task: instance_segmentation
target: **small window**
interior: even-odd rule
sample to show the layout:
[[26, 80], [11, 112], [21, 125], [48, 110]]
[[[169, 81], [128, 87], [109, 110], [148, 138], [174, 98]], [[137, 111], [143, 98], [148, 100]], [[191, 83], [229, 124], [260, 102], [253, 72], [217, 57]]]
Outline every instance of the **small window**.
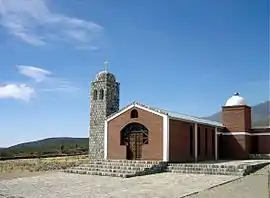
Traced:
[[99, 95], [99, 99], [102, 100], [103, 100], [104, 96], [104, 91], [105, 90], [101, 89]]
[[138, 111], [134, 109], [134, 110], [131, 111], [131, 116], [129, 117], [134, 118], [138, 118]]
[[97, 90], [94, 90], [93, 93], [93, 99], [96, 100], [97, 100], [97, 93], [98, 95]]

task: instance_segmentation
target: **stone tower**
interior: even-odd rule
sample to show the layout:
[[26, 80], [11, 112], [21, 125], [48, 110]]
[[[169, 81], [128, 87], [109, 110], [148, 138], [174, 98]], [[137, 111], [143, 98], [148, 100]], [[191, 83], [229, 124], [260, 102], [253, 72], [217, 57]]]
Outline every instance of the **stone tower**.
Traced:
[[104, 159], [104, 131], [105, 121], [108, 116], [118, 111], [119, 109], [119, 82], [117, 82], [115, 76], [109, 72], [105, 68], [105, 70], [97, 74], [96, 79], [91, 82], [90, 108], [90, 124], [89, 147], [89, 159]]

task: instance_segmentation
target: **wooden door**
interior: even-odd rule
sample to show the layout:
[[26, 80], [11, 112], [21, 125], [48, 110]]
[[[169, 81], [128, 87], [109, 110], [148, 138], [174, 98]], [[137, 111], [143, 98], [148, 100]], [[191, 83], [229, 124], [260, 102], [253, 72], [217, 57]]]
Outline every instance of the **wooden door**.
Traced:
[[130, 134], [129, 141], [130, 142], [129, 145], [128, 152], [130, 152], [128, 156], [129, 159], [137, 160], [141, 159], [142, 155], [142, 148], [143, 138], [143, 134], [140, 132], [133, 132]]

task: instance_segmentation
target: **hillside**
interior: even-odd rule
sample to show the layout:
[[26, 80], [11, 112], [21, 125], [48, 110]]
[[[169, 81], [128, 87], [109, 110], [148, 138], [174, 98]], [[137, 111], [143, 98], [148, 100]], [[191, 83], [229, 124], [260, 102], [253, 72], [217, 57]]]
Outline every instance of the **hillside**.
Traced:
[[[267, 126], [269, 125], [270, 117], [270, 101], [265, 101], [267, 102], [264, 102], [254, 106], [252, 106], [252, 122], [253, 126]], [[217, 121], [221, 121], [221, 112], [219, 112], [207, 117], [203, 117], [206, 119]]]
[[51, 138], [35, 141], [18, 144], [7, 148], [4, 148], [0, 149], [1, 154], [0, 157], [31, 156], [53, 155], [66, 154], [72, 154], [76, 153], [87, 152], [88, 148], [88, 138], [75, 138], [64, 137], [60, 138]]

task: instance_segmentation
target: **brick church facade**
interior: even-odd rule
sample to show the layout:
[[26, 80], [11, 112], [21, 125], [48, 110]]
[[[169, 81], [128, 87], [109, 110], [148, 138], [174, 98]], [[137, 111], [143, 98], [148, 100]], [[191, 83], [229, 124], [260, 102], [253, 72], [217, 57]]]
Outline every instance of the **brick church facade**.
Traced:
[[107, 71], [98, 73], [95, 80], [91, 83], [90, 120], [89, 155], [89, 159], [112, 159], [135, 160], [156, 160], [168, 162], [193, 162], [207, 160], [232, 159], [247, 159], [250, 154], [270, 154], [270, 126], [264, 127], [252, 128], [251, 123], [251, 107], [248, 106], [243, 98], [237, 94], [228, 99], [226, 103], [222, 108], [222, 121], [218, 122], [186, 115], [148, 106], [137, 102], [134, 102], [119, 110], [119, 101], [120, 85], [113, 74]]

